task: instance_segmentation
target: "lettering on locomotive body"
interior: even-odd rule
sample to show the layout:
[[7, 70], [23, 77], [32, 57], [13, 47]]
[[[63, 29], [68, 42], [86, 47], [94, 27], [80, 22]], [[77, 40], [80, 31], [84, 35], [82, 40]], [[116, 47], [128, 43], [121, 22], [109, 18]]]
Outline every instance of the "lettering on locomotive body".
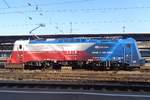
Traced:
[[101, 53], [97, 51], [93, 51], [92, 54], [98, 54]]
[[103, 45], [97, 45], [96, 44], [95, 49], [106, 49], [111, 47], [104, 45]]
[[110, 51], [93, 51], [92, 54], [112, 54], [112, 52]]

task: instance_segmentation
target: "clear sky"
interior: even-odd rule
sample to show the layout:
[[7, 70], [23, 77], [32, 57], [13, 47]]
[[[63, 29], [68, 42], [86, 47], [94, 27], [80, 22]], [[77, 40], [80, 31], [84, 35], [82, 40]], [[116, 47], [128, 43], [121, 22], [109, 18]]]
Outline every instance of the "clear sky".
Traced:
[[72, 29], [72, 33], [80, 33], [85, 34], [89, 33], [93, 34], [98, 33], [100, 34], [105, 33], [123, 33], [123, 26], [126, 33], [127, 32], [135, 33], [146, 32], [150, 32], [150, 0], [0, 0], [0, 35], [29, 35], [29, 31], [39, 26], [39, 24], [45, 24], [45, 27], [41, 27], [34, 31], [33, 32], [32, 34], [42, 34], [47, 35], [45, 34], [71, 33], [71, 29]]

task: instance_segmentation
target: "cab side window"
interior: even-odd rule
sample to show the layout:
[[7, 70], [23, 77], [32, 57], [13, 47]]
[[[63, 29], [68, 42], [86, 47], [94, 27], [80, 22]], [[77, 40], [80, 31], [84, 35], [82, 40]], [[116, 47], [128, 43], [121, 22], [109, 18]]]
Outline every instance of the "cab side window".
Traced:
[[19, 49], [22, 49], [22, 45], [19, 45]]

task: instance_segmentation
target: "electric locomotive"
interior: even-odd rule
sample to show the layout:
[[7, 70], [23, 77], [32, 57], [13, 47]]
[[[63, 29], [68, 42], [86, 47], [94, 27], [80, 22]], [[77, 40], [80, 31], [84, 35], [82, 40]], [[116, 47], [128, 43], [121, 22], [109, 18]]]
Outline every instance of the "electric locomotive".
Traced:
[[60, 68], [63, 66], [70, 66], [73, 68], [95, 69], [120, 69], [133, 68], [142, 66], [145, 62], [143, 58], [142, 58], [137, 46], [136, 42], [133, 38], [121, 39], [107, 39], [91, 38], [87, 38], [84, 37], [80, 38], [61, 38], [51, 39], [31, 40], [18, 40], [14, 43], [14, 47], [11, 55], [7, 63], [10, 64], [20, 64], [28, 68]]

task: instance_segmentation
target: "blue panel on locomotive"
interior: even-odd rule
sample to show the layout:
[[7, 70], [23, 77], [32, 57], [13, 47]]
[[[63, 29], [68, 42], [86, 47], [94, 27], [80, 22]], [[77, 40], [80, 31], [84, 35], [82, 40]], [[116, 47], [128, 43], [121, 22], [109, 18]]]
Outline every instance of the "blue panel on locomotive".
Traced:
[[108, 40], [99, 40], [95, 41], [95, 45], [94, 45], [86, 50], [86, 52], [90, 53], [92, 55], [97, 59], [98, 59], [102, 62], [116, 62], [124, 64], [126, 64], [131, 67], [134, 66], [134, 67], [137, 66], [141, 66], [145, 64], [145, 60], [142, 58], [137, 46], [136, 41], [132, 38], [129, 38], [127, 39]]

